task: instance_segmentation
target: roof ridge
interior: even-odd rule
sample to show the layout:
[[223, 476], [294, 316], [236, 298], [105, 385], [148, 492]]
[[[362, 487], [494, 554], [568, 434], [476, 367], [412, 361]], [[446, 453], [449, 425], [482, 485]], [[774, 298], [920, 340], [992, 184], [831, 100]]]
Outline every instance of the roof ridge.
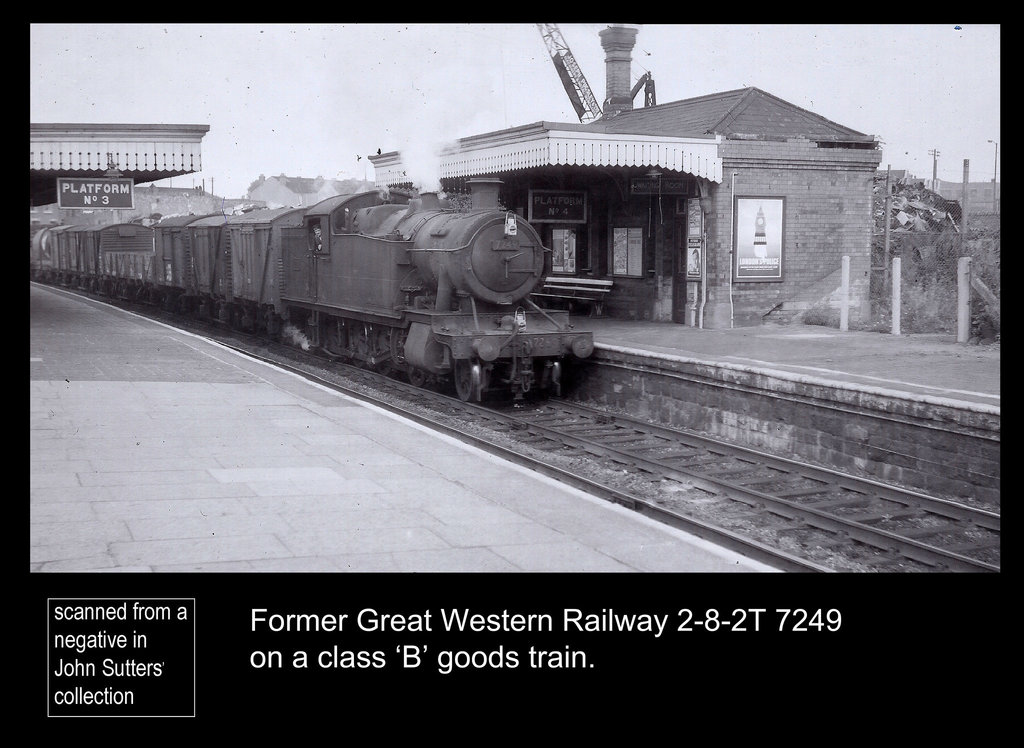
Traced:
[[829, 119], [821, 115], [792, 103], [766, 91], [755, 87], [753, 90], [777, 103], [808, 116], [814, 120], [820, 122], [824, 122], [855, 135], [864, 136], [867, 135]]
[[750, 104], [752, 100], [760, 90], [754, 87], [747, 87], [739, 99], [726, 113], [721, 119], [709, 128], [709, 132], [716, 132], [719, 128], [723, 128], [734, 121]]

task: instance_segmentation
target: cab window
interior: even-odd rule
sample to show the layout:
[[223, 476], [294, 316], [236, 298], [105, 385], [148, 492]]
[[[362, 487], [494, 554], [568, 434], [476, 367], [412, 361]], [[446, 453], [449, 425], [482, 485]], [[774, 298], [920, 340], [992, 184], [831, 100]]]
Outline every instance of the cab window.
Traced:
[[308, 242], [310, 250], [314, 252], [324, 252], [323, 232], [319, 221], [308, 223]]

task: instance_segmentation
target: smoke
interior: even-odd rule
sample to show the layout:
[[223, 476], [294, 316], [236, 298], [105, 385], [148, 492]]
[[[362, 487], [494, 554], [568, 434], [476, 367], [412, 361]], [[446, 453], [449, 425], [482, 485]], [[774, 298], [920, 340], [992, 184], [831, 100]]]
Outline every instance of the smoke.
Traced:
[[302, 348], [302, 350], [307, 351], [311, 348], [308, 338], [297, 328], [290, 324], [286, 324], [282, 331], [282, 335], [286, 340], [290, 340], [292, 344]]
[[[391, 101], [394, 107], [394, 117], [389, 124], [389, 139], [400, 153], [407, 180], [421, 192], [441, 191], [441, 158], [444, 150], [455, 145], [458, 138], [502, 128], [502, 122], [497, 112], [502, 106], [501, 80], [483, 68], [472, 56], [472, 45], [464, 43], [468, 35], [480, 35], [470, 26], [452, 25], [432, 29], [436, 37], [420, 58], [409, 59], [400, 76], [393, 79]], [[500, 46], [500, 37], [494, 36], [494, 47]]]
[[441, 191], [441, 156], [445, 143], [442, 139], [430, 140], [430, 134], [425, 132], [411, 136], [411, 140], [401, 148], [401, 156], [403, 165], [407, 178], [420, 192]]

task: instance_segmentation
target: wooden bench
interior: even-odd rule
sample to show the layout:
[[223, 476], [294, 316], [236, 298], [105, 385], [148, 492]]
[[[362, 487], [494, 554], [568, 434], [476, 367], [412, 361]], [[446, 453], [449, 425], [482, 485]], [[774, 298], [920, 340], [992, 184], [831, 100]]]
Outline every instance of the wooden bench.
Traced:
[[601, 317], [604, 300], [612, 289], [613, 281], [569, 276], [549, 276], [544, 279], [542, 290], [533, 292], [531, 296], [565, 299], [571, 302], [580, 302], [591, 305], [591, 313]]

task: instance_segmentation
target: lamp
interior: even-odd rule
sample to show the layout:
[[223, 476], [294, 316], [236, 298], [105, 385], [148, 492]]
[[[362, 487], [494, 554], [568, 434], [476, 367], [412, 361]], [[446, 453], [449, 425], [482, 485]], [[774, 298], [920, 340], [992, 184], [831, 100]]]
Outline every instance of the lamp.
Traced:
[[[661, 184], [660, 179], [662, 176], [662, 172], [656, 168], [652, 168], [646, 173], [646, 177], [654, 179], [658, 179], [659, 215], [659, 220], [663, 222], [661, 195]], [[650, 214], [651, 212], [649, 209], [649, 224], [652, 238], [654, 235], [654, 229], [653, 218]]]

